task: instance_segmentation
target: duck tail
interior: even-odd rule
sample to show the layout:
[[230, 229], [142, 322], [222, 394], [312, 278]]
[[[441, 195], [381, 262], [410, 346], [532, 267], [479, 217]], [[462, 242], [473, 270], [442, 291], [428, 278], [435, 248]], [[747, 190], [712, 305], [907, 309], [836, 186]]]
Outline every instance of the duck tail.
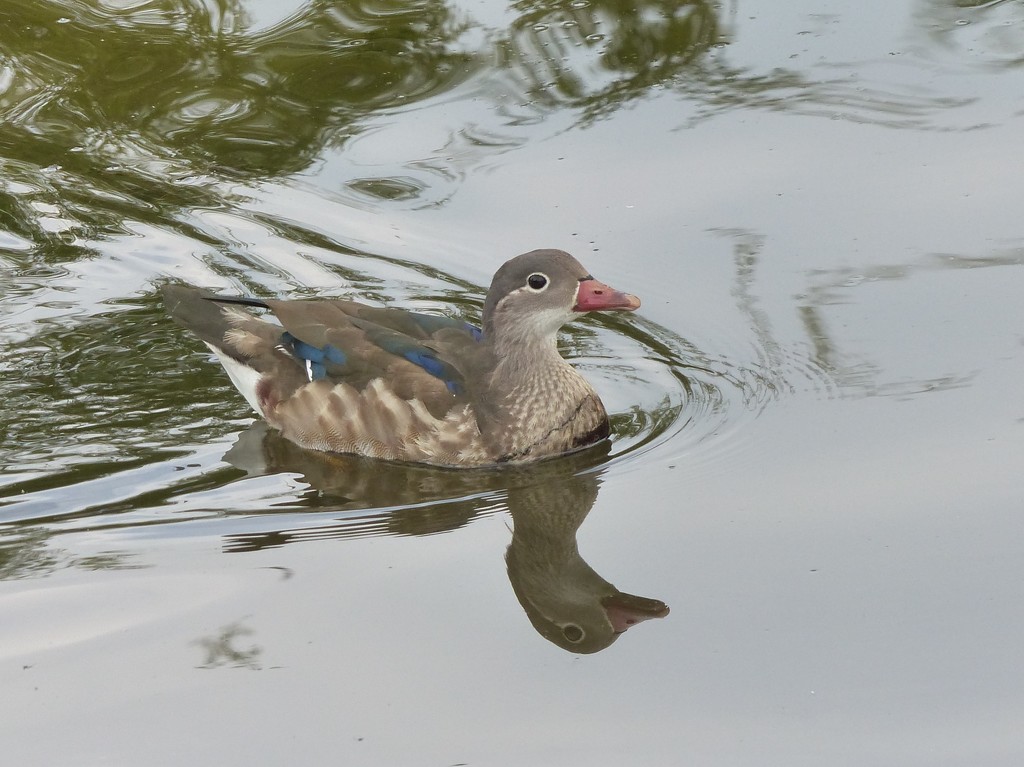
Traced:
[[268, 355], [272, 356], [274, 347], [279, 341], [282, 330], [279, 326], [264, 321], [240, 309], [227, 309], [224, 304], [268, 308], [265, 302], [253, 298], [221, 296], [199, 288], [184, 284], [164, 284], [162, 291], [166, 307], [173, 320], [197, 336], [213, 351], [235, 385], [257, 413], [263, 413], [256, 390]]
[[[225, 336], [233, 327], [222, 305], [229, 304], [262, 308], [267, 308], [266, 303], [255, 298], [221, 296], [191, 285], [170, 283], [161, 287], [166, 308], [173, 320], [219, 351], [239, 359], [237, 352], [225, 343]], [[260, 321], [253, 317], [253, 321]]]

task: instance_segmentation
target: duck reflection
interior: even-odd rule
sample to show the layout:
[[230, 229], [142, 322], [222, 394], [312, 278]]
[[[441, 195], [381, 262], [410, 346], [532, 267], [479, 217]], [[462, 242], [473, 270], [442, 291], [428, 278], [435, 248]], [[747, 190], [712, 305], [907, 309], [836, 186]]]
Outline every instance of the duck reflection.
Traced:
[[514, 522], [513, 539], [506, 553], [508, 576], [518, 600], [538, 633], [564, 649], [579, 653], [592, 653], [606, 648], [631, 626], [646, 619], [665, 617], [670, 609], [660, 600], [637, 596], [620, 591], [591, 568], [578, 552], [576, 533], [597, 499], [599, 480], [595, 473], [585, 473], [512, 488], [508, 492], [508, 503]]
[[601, 481], [597, 468], [608, 455], [608, 443], [572, 455], [525, 467], [457, 471], [375, 461], [357, 457], [302, 450], [262, 424], [253, 424], [225, 456], [225, 460], [250, 474], [298, 473], [311, 488], [302, 498], [305, 510], [353, 512], [326, 525], [301, 526], [226, 536], [226, 551], [251, 551], [303, 540], [381, 535], [424, 535], [457, 529], [478, 516], [509, 510], [513, 521], [513, 538], [506, 552], [507, 573], [515, 594], [538, 634], [572, 653], [594, 653], [609, 646], [632, 625], [648, 619], [664, 617], [670, 611], [663, 601], [622, 592], [601, 576], [580, 556], [575, 535], [596, 501]]

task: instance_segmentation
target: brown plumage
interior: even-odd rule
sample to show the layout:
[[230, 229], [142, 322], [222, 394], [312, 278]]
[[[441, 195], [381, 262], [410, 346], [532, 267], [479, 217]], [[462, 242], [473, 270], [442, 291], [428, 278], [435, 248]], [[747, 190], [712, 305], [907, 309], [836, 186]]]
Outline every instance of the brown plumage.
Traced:
[[[563, 324], [587, 310], [636, 310], [639, 300], [596, 281], [570, 254], [555, 250], [538, 250], [516, 257], [497, 270], [484, 303], [483, 332], [461, 321], [399, 310], [376, 308], [346, 300], [263, 300], [217, 296], [187, 285], [165, 285], [164, 297], [173, 318], [201, 338], [217, 354], [235, 385], [258, 413], [293, 442], [307, 448], [387, 459], [466, 467], [506, 462], [527, 462], [577, 449], [608, 436], [608, 416], [594, 389], [557, 353], [556, 333]], [[268, 309], [278, 322], [261, 319], [240, 306]]]

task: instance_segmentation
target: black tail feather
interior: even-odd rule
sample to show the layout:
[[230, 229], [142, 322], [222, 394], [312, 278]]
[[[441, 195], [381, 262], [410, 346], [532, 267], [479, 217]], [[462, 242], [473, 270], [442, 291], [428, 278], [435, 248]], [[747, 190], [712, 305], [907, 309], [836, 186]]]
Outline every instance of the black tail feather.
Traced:
[[266, 308], [266, 304], [256, 299], [222, 296], [188, 285], [170, 283], [162, 286], [162, 291], [168, 312], [176, 322], [194, 333], [203, 340], [219, 349], [225, 349], [225, 333], [231, 328], [222, 310], [221, 304], [227, 303]]
[[218, 303], [241, 305], [260, 308], [269, 308], [266, 302], [262, 300], [250, 297], [232, 296], [225, 296], [214, 294], [202, 295], [206, 300]]

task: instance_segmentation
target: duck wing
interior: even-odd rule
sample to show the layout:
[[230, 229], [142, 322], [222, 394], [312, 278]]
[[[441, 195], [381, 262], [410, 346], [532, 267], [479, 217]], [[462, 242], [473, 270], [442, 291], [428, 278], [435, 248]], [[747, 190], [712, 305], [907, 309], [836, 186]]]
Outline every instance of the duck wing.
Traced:
[[[459, 319], [393, 309], [373, 307], [343, 299], [269, 300], [221, 296], [187, 285], [166, 285], [162, 291], [172, 317], [215, 349], [224, 362], [224, 355], [258, 374], [262, 390], [254, 395], [264, 413], [263, 401], [283, 402], [302, 387], [314, 382], [343, 383], [361, 392], [371, 382], [379, 378], [390, 393], [403, 400], [419, 400], [433, 416], [440, 417], [465, 401], [469, 384], [461, 358], [472, 358], [481, 338], [480, 329]], [[270, 322], [247, 310], [254, 308], [268, 310], [278, 322]]]

